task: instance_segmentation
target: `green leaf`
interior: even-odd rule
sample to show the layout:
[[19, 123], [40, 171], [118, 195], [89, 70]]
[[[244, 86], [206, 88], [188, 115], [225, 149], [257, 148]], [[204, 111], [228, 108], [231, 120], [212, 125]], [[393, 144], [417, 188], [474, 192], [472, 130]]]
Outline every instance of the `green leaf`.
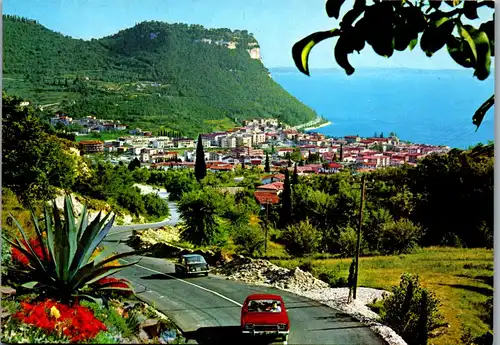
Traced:
[[467, 42], [471, 50], [474, 57], [474, 61], [477, 61], [477, 54], [476, 45], [471, 35], [468, 31], [467, 29], [469, 26], [469, 30], [471, 26], [468, 25], [464, 26], [459, 22], [457, 24], [458, 34]]
[[32, 282], [28, 282], [21, 285], [23, 287], [28, 289], [32, 289], [40, 282], [36, 281], [30, 281]]
[[429, 0], [429, 9], [437, 9], [441, 6], [442, 0]]
[[447, 49], [450, 55], [455, 62], [466, 68], [470, 68], [475, 66], [475, 59], [470, 47], [464, 39], [451, 36], [447, 43]]
[[474, 55], [475, 59], [475, 68], [474, 75], [480, 80], [484, 80], [488, 77], [490, 73], [491, 59], [491, 54], [490, 41], [487, 34], [483, 31], [477, 29], [470, 25], [460, 25], [459, 31], [461, 35], [470, 45]]
[[481, 24], [479, 28], [480, 31], [484, 31], [487, 35], [489, 39], [490, 44], [491, 56], [494, 56], [495, 47], [494, 44], [494, 35], [495, 27], [494, 20], [492, 20]]
[[292, 56], [297, 67], [301, 72], [309, 76], [308, 60], [309, 54], [312, 48], [318, 43], [325, 39], [340, 35], [340, 31], [337, 29], [333, 29], [328, 31], [316, 32], [306, 37], [295, 43], [292, 49]]
[[78, 224], [78, 240], [80, 240], [84, 231], [87, 228], [88, 224], [88, 220], [87, 205], [86, 203], [83, 207]]
[[478, 130], [482, 122], [487, 111], [493, 106], [494, 102], [494, 94], [486, 101], [485, 101], [475, 113], [472, 119], [473, 123], [473, 124], [477, 126], [476, 131]]
[[[37, 254], [35, 253], [33, 249], [29, 243], [28, 238], [21, 225], [13, 216], [10, 212], [9, 215], [18, 229], [24, 239], [25, 245], [22, 244], [18, 241], [19, 246], [24, 248], [28, 248], [30, 255], [31, 253], [31, 255], [27, 257], [32, 259], [29, 261], [35, 264], [38, 265], [41, 270], [45, 271], [45, 268]], [[28, 253], [28, 251], [25, 252]]]
[[68, 263], [69, 255], [69, 247], [67, 233], [62, 223], [58, 208], [55, 200], [53, 206], [54, 230], [54, 247], [56, 256], [55, 260], [58, 264], [58, 276], [60, 280], [65, 281], [68, 279], [69, 261]]
[[336, 46], [335, 44], [334, 52], [334, 56], [338, 65], [344, 69], [347, 75], [351, 75], [353, 74], [355, 70], [353, 66], [349, 63], [348, 58], [349, 49], [347, 46], [347, 42], [345, 36], [341, 36], [338, 40]]
[[345, 0], [327, 0], [326, 5], [326, 11], [329, 18], [333, 17], [336, 19], [338, 19], [341, 7]]
[[391, 57], [394, 51], [394, 46], [393, 44], [395, 31], [393, 22], [395, 18], [394, 9], [391, 3], [387, 1], [383, 1], [367, 8], [364, 18], [366, 30], [366, 42], [371, 45], [373, 49], [378, 55], [386, 57]]
[[477, 57], [474, 75], [480, 80], [484, 80], [488, 77], [490, 73], [491, 59], [491, 51], [488, 37], [486, 33], [482, 31], [478, 31], [474, 35], [474, 40], [476, 47], [477, 53]]
[[52, 262], [53, 262], [54, 266], [56, 272], [59, 272], [59, 268], [58, 261], [55, 255], [54, 244], [54, 234], [52, 226], [52, 223], [49, 210], [46, 204], [44, 207], [44, 215], [45, 227], [47, 235], [47, 242]]
[[419, 8], [415, 7], [403, 7], [401, 17], [405, 18], [407, 27], [409, 32], [415, 32], [419, 33], [424, 31], [428, 24], [424, 15]]
[[135, 262], [123, 265], [111, 267], [102, 267], [98, 269], [92, 271], [92, 272], [89, 276], [85, 277], [85, 280], [89, 279], [91, 279], [87, 281], [87, 284], [91, 284], [99, 280], [108, 276], [116, 273], [120, 271], [124, 268], [132, 266], [138, 263], [140, 261], [136, 261], [138, 262]]
[[35, 255], [34, 255], [28, 251], [20, 241], [16, 237], [16, 243], [7, 238], [6, 236], [2, 234], [2, 236], [3, 240], [10, 244], [10, 245], [18, 250], [27, 257], [29, 261], [34, 263], [36, 262]]
[[135, 251], [130, 251], [128, 252], [117, 254], [98, 263], [95, 267], [96, 268], [98, 268], [102, 267], [107, 264], [119, 259], [130, 256], [137, 255], [137, 252]]
[[409, 45], [410, 51], [414, 49], [414, 48], [418, 43], [418, 38], [416, 38], [412, 40]]
[[475, 1], [465, 1], [463, 7], [463, 13], [467, 19], [474, 20], [479, 18], [479, 17], [477, 13], [477, 2]]
[[37, 239], [42, 247], [42, 258], [45, 263], [49, 263], [49, 259], [47, 254], [49, 253], [46, 245], [42, 235], [42, 231], [39, 224], [38, 219], [34, 211], [31, 206], [29, 208], [34, 225], [35, 231], [37, 238]]
[[76, 297], [78, 297], [83, 298], [95, 303], [101, 307], [102, 307], [104, 303], [102, 298], [97, 298], [87, 294], [74, 294], [71, 296]]
[[425, 52], [428, 57], [430, 57], [436, 52], [440, 50], [445, 45], [452, 33], [454, 28], [454, 20], [446, 17], [443, 17], [430, 23], [428, 27], [424, 31], [420, 40], [420, 45], [421, 49]]
[[69, 270], [73, 262], [74, 257], [77, 249], [78, 243], [78, 231], [77, 227], [75, 223], [72, 201], [70, 196], [66, 195], [65, 198], [64, 216], [65, 218], [64, 226], [66, 234], [67, 234], [69, 250], [68, 265], [68, 270]]
[[340, 27], [342, 30], [346, 28], [351, 27], [355, 20], [365, 11], [366, 5], [366, 0], [355, 0], [354, 4], [352, 9], [347, 12], [343, 17], [341, 22]]

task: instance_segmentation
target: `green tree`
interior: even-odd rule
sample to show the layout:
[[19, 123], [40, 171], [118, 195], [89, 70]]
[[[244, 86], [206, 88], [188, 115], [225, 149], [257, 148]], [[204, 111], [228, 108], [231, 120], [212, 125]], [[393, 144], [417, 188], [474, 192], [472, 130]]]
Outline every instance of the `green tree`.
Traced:
[[286, 249], [291, 255], [298, 256], [315, 253], [318, 249], [321, 243], [321, 233], [307, 220], [289, 226], [284, 229], [281, 235], [282, 240], [286, 243]]
[[285, 228], [289, 224], [291, 220], [292, 210], [292, 195], [290, 181], [288, 168], [287, 170], [286, 168], [285, 173], [284, 188], [280, 198], [281, 206], [279, 223], [281, 228]]
[[189, 192], [184, 194], [178, 204], [178, 208], [181, 218], [184, 223], [184, 228], [180, 236], [185, 240], [197, 245], [213, 245], [219, 243], [223, 238], [223, 233], [220, 222], [220, 218], [224, 209], [224, 200], [220, 194], [210, 188], [204, 188], [206, 189]]
[[166, 202], [156, 194], [149, 193], [142, 196], [145, 210], [148, 215], [152, 218], [157, 218], [161, 217], [164, 218], [168, 217], [170, 212], [167, 202]]
[[423, 236], [423, 231], [421, 227], [412, 223], [410, 220], [405, 219], [401, 219], [395, 222], [389, 222], [383, 225], [380, 234], [380, 251], [385, 254], [398, 254], [411, 253], [414, 249], [418, 247], [420, 241]]
[[270, 173], [270, 165], [269, 156], [267, 152], [266, 154], [265, 163], [265, 167], [264, 171], [267, 173]]
[[65, 141], [47, 133], [48, 127], [43, 124], [35, 114], [31, 106], [20, 108], [21, 99], [9, 96], [2, 92], [2, 180], [3, 186], [10, 188], [21, 198], [23, 202], [38, 200], [50, 200], [55, 194], [55, 187], [66, 189], [71, 189], [78, 173], [76, 166], [76, 157], [64, 148]]
[[263, 252], [265, 240], [264, 233], [258, 226], [251, 226], [247, 224], [238, 227], [233, 236], [233, 241], [238, 247], [238, 251], [247, 255], [252, 256], [261, 255]]
[[[490, 75], [491, 56], [494, 56], [494, 1], [441, 1], [419, 0], [395, 1], [375, 1], [372, 5], [368, 5], [365, 0], [355, 0], [352, 8], [345, 13], [339, 24], [339, 28], [313, 33], [295, 43], [292, 49], [292, 55], [297, 67], [302, 73], [309, 75], [308, 58], [311, 49], [318, 43], [329, 38], [338, 37], [334, 50], [334, 56], [339, 66], [343, 68], [347, 75], [352, 75], [355, 70], [348, 60], [348, 55], [355, 51], [359, 52], [365, 48], [365, 43], [369, 44], [378, 55], [390, 58], [395, 51], [411, 50], [417, 45], [420, 35], [420, 47], [429, 58], [446, 45], [449, 54], [455, 62], [465, 68], [473, 68], [473, 75], [483, 81]], [[472, 119], [473, 124], [479, 127], [486, 113], [494, 104], [494, 94], [477, 110]], [[327, 0], [326, 5], [326, 14], [338, 20], [344, 0]], [[478, 9], [484, 6], [491, 8], [492, 17], [485, 18], [478, 27], [464, 23], [463, 17], [472, 20], [479, 20]]]
[[128, 168], [130, 171], [134, 171], [136, 168], [140, 168], [141, 167], [141, 163], [139, 159], [137, 157], [130, 161], [130, 163], [128, 164]]
[[201, 135], [201, 133], [198, 137], [198, 139], [196, 151], [195, 172], [195, 176], [197, 181], [200, 181], [205, 178], [206, 174], [207, 174], [206, 167], [205, 157], [203, 147]]
[[298, 174], [297, 163], [295, 163], [294, 166], [294, 170], [292, 180], [292, 185], [297, 185], [299, 183]]

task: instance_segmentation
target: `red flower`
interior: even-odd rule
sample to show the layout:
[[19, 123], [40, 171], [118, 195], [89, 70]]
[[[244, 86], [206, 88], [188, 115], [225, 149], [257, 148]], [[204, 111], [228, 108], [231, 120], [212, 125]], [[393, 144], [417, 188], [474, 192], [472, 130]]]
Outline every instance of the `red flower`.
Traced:
[[[47, 300], [33, 304], [25, 302], [21, 302], [21, 310], [12, 316], [28, 324], [30, 324], [42, 329], [48, 333], [52, 333], [61, 330], [63, 334], [69, 338], [71, 342], [79, 342], [94, 338], [99, 332], [107, 330], [106, 326], [93, 315], [92, 311], [75, 303], [71, 306], [63, 304], [47, 299]], [[57, 320], [51, 316], [50, 309], [54, 306], [59, 310], [60, 316]]]
[[[131, 287], [127, 284], [127, 280], [123, 279], [116, 278], [110, 277], [105, 277], [107, 278], [102, 278], [95, 283], [100, 286], [106, 285], [108, 287], [112, 287], [129, 289]], [[115, 290], [115, 292], [125, 295], [131, 295], [132, 291], [119, 290]]]
[[[33, 238], [29, 240], [29, 244], [35, 253], [38, 258], [43, 262], [44, 256], [43, 254], [45, 250], [46, 257], [49, 258], [49, 253], [44, 245], [40, 243], [37, 238]], [[29, 265], [29, 259], [21, 251], [14, 247], [12, 249], [12, 258], [14, 262], [23, 265]], [[21, 243], [24, 248], [30, 253], [26, 240], [22, 240]]]

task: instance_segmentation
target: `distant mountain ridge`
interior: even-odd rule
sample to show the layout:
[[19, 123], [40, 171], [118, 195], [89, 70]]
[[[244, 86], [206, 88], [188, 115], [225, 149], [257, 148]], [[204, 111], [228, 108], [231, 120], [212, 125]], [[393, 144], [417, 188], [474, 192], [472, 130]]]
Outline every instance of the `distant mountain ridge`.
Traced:
[[3, 63], [4, 87], [7, 92], [27, 99], [39, 105], [56, 104], [49, 109], [62, 111], [73, 117], [92, 115], [110, 119], [118, 119], [130, 125], [145, 129], [163, 127], [181, 131], [187, 135], [195, 135], [200, 132], [222, 129], [237, 125], [244, 119], [259, 117], [275, 117], [286, 123], [293, 125], [308, 122], [316, 117], [316, 113], [288, 93], [269, 76], [269, 72], [260, 60], [260, 48], [256, 39], [245, 30], [207, 29], [200, 25], [170, 24], [155, 21], [143, 22], [110, 36], [89, 40], [75, 39], [47, 29], [35, 21], [19, 17], [3, 15], [4, 57]]

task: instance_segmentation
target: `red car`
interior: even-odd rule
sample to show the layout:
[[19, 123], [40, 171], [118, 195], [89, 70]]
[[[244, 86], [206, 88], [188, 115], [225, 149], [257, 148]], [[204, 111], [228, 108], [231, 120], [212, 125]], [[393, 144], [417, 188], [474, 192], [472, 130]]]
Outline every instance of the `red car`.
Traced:
[[269, 294], [254, 294], [247, 297], [243, 305], [241, 313], [241, 327], [243, 335], [263, 335], [272, 336], [278, 338], [282, 338], [283, 341], [287, 341], [289, 333], [290, 323], [283, 299], [279, 295]]

